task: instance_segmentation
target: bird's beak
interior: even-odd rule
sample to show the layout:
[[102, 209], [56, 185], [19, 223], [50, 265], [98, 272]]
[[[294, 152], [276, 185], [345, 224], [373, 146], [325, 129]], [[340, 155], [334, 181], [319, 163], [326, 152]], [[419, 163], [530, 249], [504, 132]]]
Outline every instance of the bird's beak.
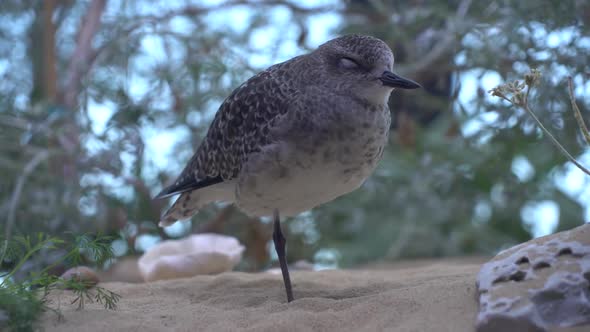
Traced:
[[400, 76], [396, 74], [389, 71], [385, 71], [379, 79], [381, 80], [384, 86], [396, 88], [407, 89], [412, 89], [421, 88], [421, 85], [409, 79]]

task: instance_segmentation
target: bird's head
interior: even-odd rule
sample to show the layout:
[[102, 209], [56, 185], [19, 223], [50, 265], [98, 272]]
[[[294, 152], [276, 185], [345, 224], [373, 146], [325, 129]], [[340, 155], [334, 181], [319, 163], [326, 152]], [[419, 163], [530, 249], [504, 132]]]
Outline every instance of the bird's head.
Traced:
[[394, 88], [409, 89], [415, 89], [421, 87], [418, 83], [400, 76], [393, 72], [394, 56], [388, 45], [381, 40], [373, 37], [361, 35], [347, 35], [329, 41], [323, 44], [314, 52], [314, 56], [321, 64], [323, 80], [322, 84], [328, 85], [338, 93], [345, 94], [352, 94], [356, 97], [366, 100], [373, 104], [386, 104], [390, 94]]

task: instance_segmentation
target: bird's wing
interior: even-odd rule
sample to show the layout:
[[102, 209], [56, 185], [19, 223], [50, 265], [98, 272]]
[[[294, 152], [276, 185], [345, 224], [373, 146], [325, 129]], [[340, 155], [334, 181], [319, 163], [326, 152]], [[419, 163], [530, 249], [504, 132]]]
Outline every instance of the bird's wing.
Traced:
[[220, 176], [214, 177], [208, 177], [201, 180], [196, 180], [194, 176], [189, 172], [183, 171], [179, 177], [174, 184], [167, 187], [162, 190], [154, 199], [160, 199], [165, 198], [186, 192], [195, 190], [219, 183], [223, 182], [223, 180]]
[[289, 66], [286, 62], [272, 67], [254, 76], [239, 87], [225, 100], [218, 110], [205, 138], [198, 149], [175, 182], [158, 194], [155, 198], [164, 198], [177, 194], [202, 188], [235, 178], [249, 155], [270, 142], [270, 130], [275, 120], [281, 115], [287, 112], [290, 102], [298, 93], [295, 88], [289, 85], [289, 78], [284, 67]]

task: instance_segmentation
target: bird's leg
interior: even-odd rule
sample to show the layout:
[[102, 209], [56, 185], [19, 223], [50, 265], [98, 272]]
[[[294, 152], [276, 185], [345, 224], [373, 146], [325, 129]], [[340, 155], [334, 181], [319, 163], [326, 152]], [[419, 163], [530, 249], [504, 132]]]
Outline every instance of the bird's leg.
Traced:
[[285, 237], [283, 235], [281, 230], [280, 223], [279, 211], [275, 209], [274, 212], [274, 219], [273, 240], [276, 252], [278, 256], [279, 261], [287, 296], [288, 303], [289, 302], [293, 301], [292, 287], [287, 264], [285, 247], [286, 243]]

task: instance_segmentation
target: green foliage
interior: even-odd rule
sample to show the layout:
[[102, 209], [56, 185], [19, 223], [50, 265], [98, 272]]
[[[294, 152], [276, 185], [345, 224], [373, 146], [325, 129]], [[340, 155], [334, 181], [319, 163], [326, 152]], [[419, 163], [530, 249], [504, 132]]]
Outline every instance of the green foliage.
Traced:
[[[112, 238], [107, 236], [91, 236], [87, 235], [75, 236], [68, 241], [40, 233], [32, 235], [16, 236], [11, 239], [0, 239], [3, 247], [0, 253], [0, 266], [9, 264], [13, 266], [6, 272], [0, 275], [0, 328], [7, 327], [14, 331], [33, 331], [36, 321], [43, 312], [49, 310], [55, 311], [59, 317], [59, 312], [52, 308], [47, 301], [50, 291], [58, 289], [69, 289], [77, 296], [72, 304], [77, 303], [78, 309], [83, 309], [85, 301], [95, 301], [103, 305], [106, 309], [115, 310], [120, 297], [118, 294], [98, 286], [96, 287], [86, 279], [73, 277], [69, 279], [60, 278], [47, 272], [57, 264], [69, 263], [75, 266], [83, 261], [83, 256], [88, 256], [99, 266], [113, 257], [111, 245]], [[67, 253], [53, 264], [44, 267], [40, 270], [32, 272], [22, 280], [16, 281], [15, 276], [22, 266], [37, 255], [62, 250]]]
[[[313, 259], [318, 252], [337, 251], [340, 265], [348, 266], [385, 258], [495, 253], [500, 248], [532, 238], [532, 226], [524, 222], [523, 211], [528, 204], [540, 201], [554, 202], [559, 208], [557, 231], [581, 224], [588, 204], [556, 184], [556, 177], [567, 172], [566, 159], [553, 148], [525, 111], [515, 109], [485, 93], [494, 84], [523, 77], [532, 66], [544, 72], [528, 103], [542, 122], [576, 158], [585, 152], [562, 80], [572, 74], [579, 88], [576, 93], [581, 114], [588, 119], [588, 88], [579, 83], [590, 70], [588, 53], [589, 7], [588, 1], [374, 1], [360, 0], [342, 1], [332, 5], [300, 7], [295, 1], [262, 2], [246, 0], [210, 5], [191, 0], [176, 6], [153, 1], [109, 2], [109, 11], [90, 13], [92, 2], [60, 1], [47, 16], [45, 2], [7, 1], [0, 6], [4, 19], [0, 23], [0, 58], [4, 60], [0, 93], [0, 171], [0, 213], [16, 233], [29, 235], [40, 231], [52, 235], [101, 231], [107, 234], [123, 234], [133, 254], [136, 239], [145, 234], [167, 237], [155, 224], [168, 203], [151, 200], [152, 195], [174, 178], [201, 142], [213, 115], [224, 98], [248, 77], [270, 65], [315, 48], [320, 41], [342, 33], [365, 33], [384, 39], [394, 50], [396, 62], [394, 70], [421, 83], [425, 89], [410, 92], [394, 91], [390, 104], [394, 121], [390, 141], [378, 170], [361, 189], [288, 222], [289, 260]], [[193, 231], [218, 231], [238, 236], [248, 249], [247, 266], [257, 270], [269, 266], [267, 247], [270, 225], [235, 212], [217, 221], [221, 206], [211, 205], [193, 218]], [[106, 250], [109, 245], [84, 237], [73, 240], [81, 249], [66, 259], [73, 265]], [[533, 171], [524, 179], [512, 170], [517, 158], [525, 160]], [[22, 243], [2, 255], [24, 257], [27, 249]], [[65, 102], [66, 87], [77, 87], [75, 103]], [[69, 82], [72, 68], [87, 68], [77, 82]], [[50, 60], [57, 73], [55, 80], [44, 79]], [[92, 38], [89, 48], [74, 52], [81, 44], [80, 36]], [[100, 22], [95, 30], [78, 31], [85, 22]], [[43, 47], [50, 31], [56, 31], [53, 47]], [[54, 17], [55, 29], [48, 29], [42, 17]], [[48, 249], [38, 248], [38, 257], [43, 257]], [[223, 19], [239, 21], [239, 26], [226, 23]], [[333, 18], [308, 24], [317, 17]], [[57, 95], [47, 94], [53, 83]], [[93, 13], [101, 19], [83, 19]], [[97, 266], [107, 260], [96, 256]]]
[[27, 288], [23, 285], [14, 285], [11, 287], [0, 287], [0, 329], [8, 328], [12, 331], [33, 331], [35, 322], [44, 310], [44, 305], [43, 300], [38, 297], [36, 293]]

